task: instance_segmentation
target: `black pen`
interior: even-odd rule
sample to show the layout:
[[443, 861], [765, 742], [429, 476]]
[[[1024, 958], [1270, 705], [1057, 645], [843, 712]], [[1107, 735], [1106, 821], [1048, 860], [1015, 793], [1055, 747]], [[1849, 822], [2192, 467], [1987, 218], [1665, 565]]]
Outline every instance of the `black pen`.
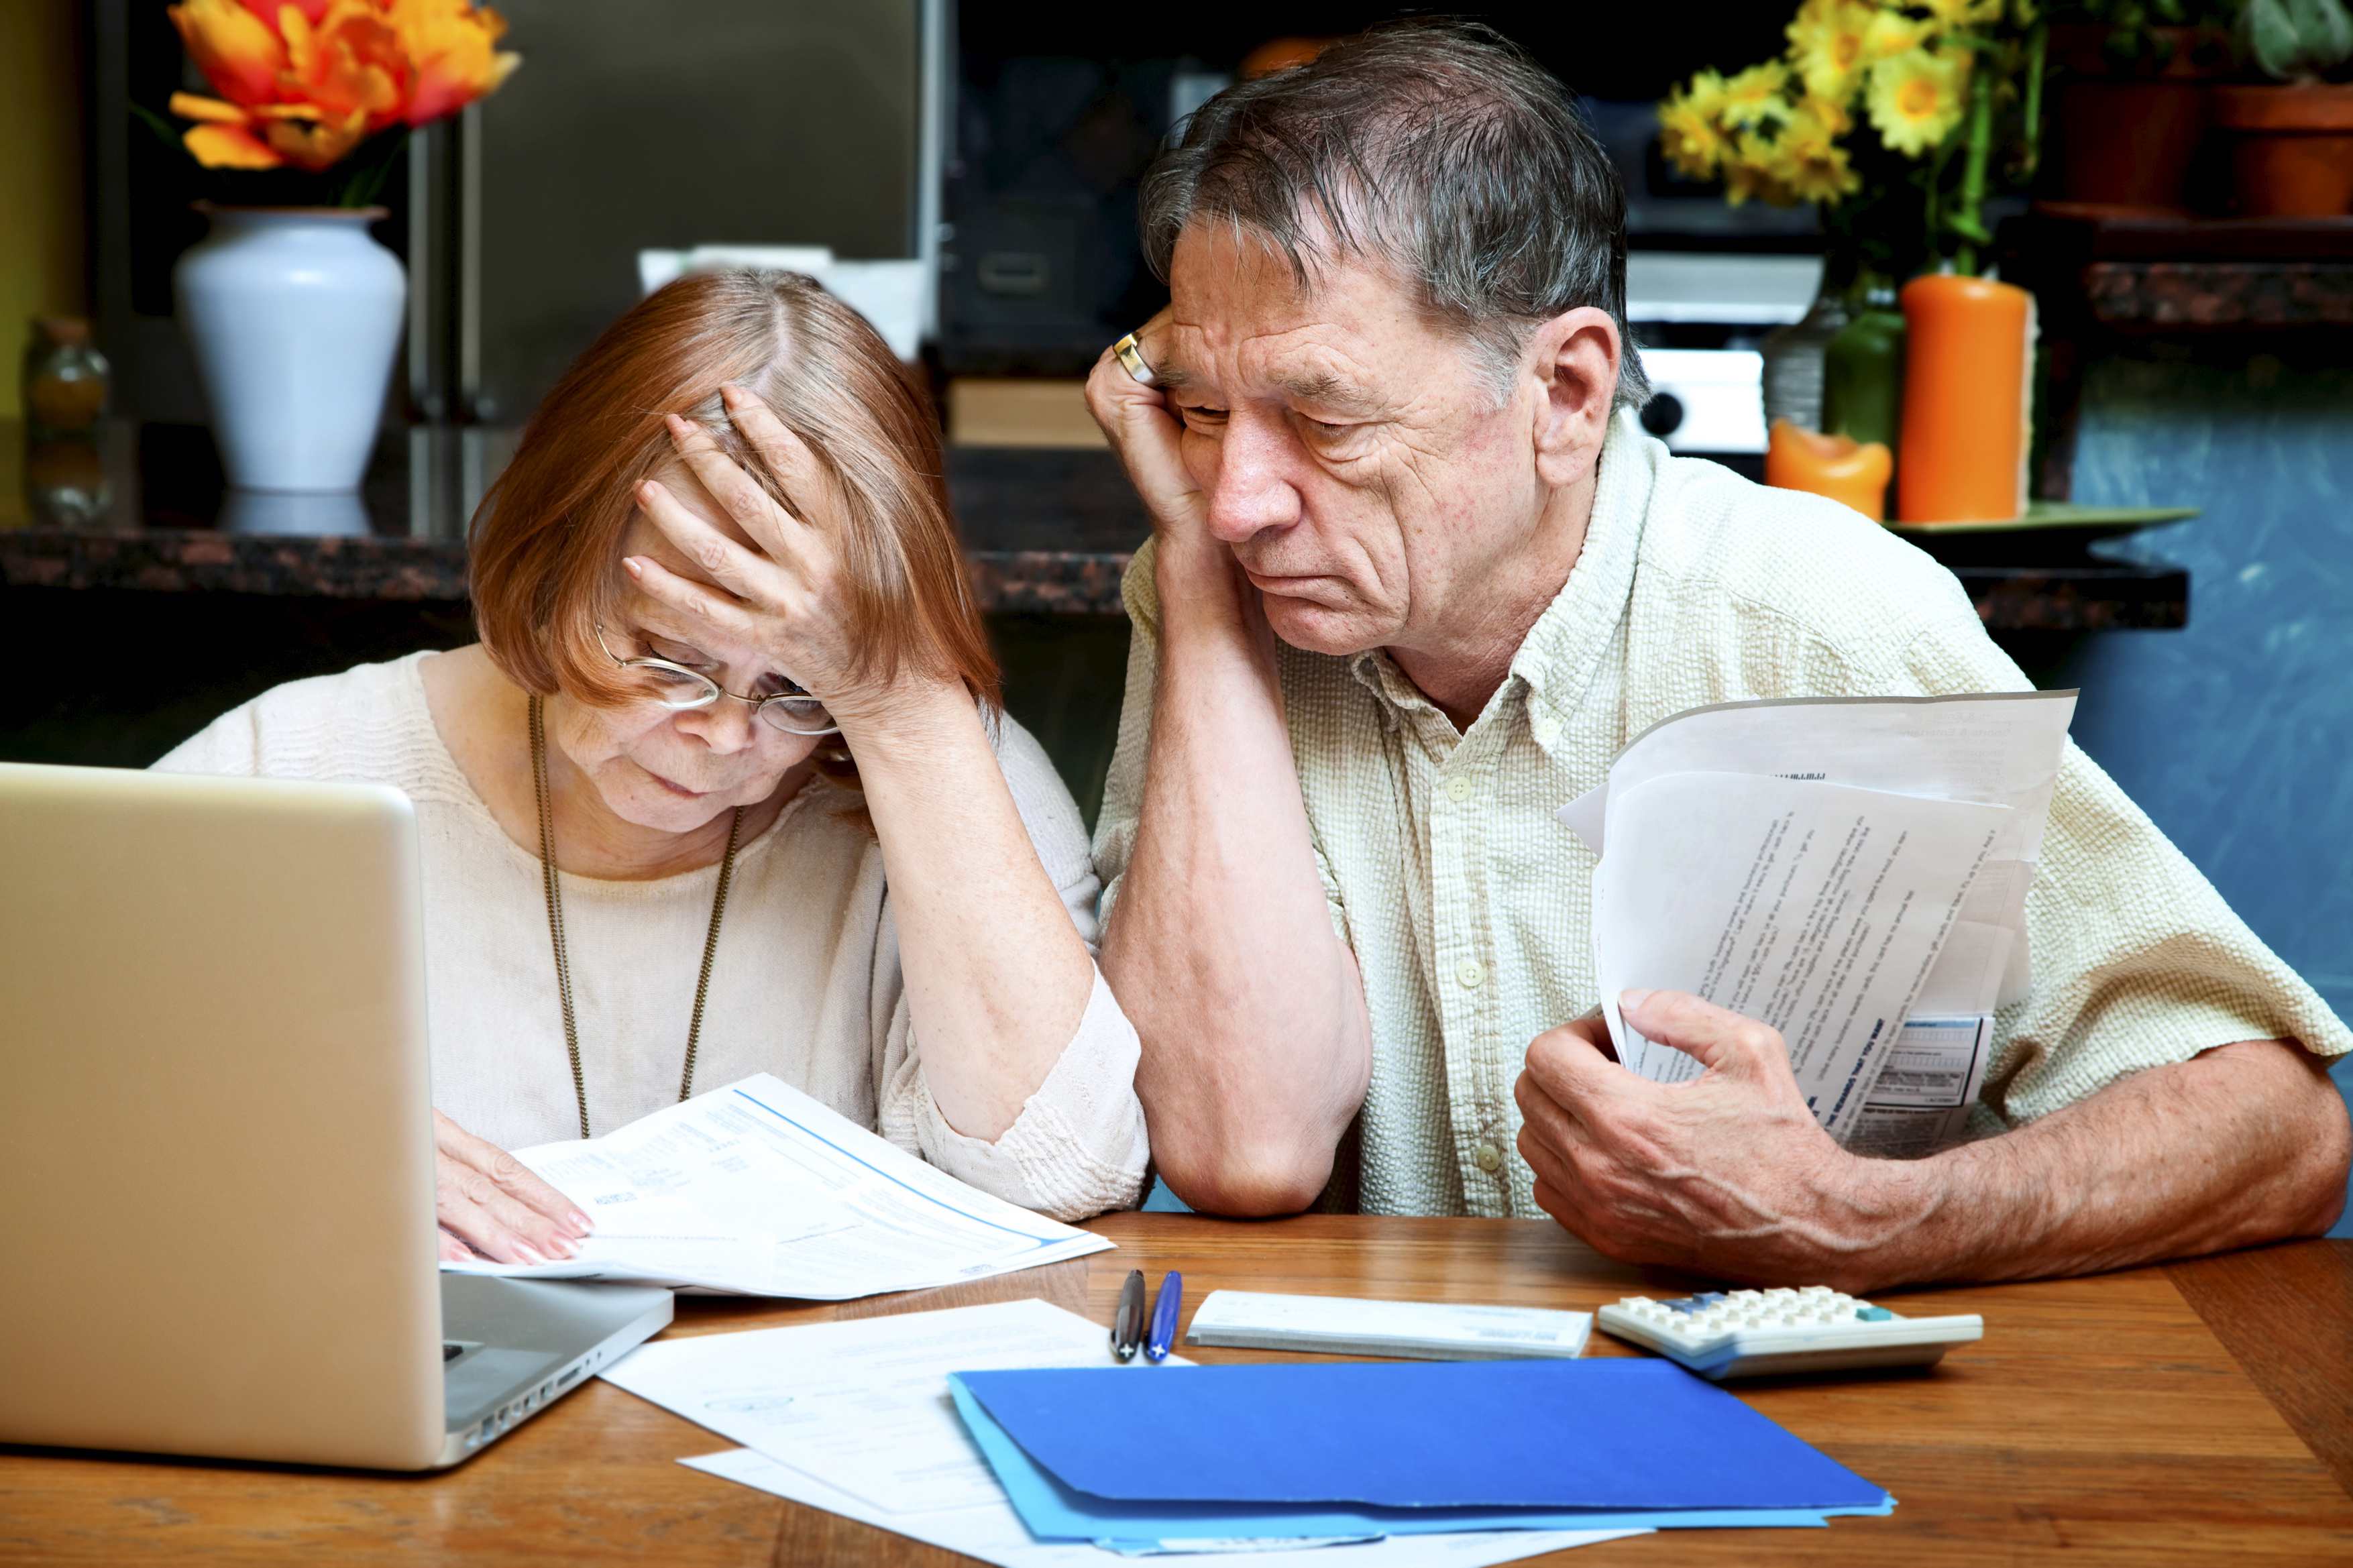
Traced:
[[1139, 1269], [1131, 1271], [1124, 1285], [1110, 1339], [1112, 1352], [1121, 1363], [1132, 1360], [1143, 1341], [1145, 1331], [1145, 1284], [1144, 1273]]

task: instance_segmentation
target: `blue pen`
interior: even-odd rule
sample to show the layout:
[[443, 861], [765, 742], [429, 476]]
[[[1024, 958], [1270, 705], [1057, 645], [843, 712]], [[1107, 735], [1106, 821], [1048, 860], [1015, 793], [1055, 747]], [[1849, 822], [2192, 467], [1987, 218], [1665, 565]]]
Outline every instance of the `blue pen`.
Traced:
[[1165, 1276], [1155, 1300], [1148, 1333], [1142, 1351], [1147, 1361], [1155, 1363], [1164, 1362], [1175, 1342], [1181, 1301], [1182, 1278], [1179, 1272], [1172, 1270]]

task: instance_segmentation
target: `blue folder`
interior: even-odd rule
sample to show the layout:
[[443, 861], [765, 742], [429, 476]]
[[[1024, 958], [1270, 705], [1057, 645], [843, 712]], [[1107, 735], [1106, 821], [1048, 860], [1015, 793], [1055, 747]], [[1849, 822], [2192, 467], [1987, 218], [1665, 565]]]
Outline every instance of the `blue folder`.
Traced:
[[1410, 1364], [1324, 1363], [1157, 1369], [1144, 1374], [1107, 1368], [964, 1373], [952, 1379], [961, 1412], [1033, 1532], [1044, 1539], [1150, 1539], [1211, 1535], [1320, 1536], [1491, 1528], [1599, 1528], [1683, 1523], [1816, 1524], [1825, 1514], [1888, 1511], [1889, 1495], [1708, 1383], [1663, 1360], [1609, 1360]]
[[1390, 1535], [1498, 1530], [1607, 1530], [1669, 1528], [1821, 1527], [1830, 1515], [1889, 1513], [1894, 1501], [1883, 1494], [1876, 1507], [1831, 1510], [1691, 1510], [1661, 1511], [1590, 1510], [1454, 1508], [1385, 1508], [1358, 1505], [1227, 1505], [1196, 1502], [1114, 1502], [1076, 1492], [1037, 1466], [954, 1377], [950, 1386], [958, 1411], [1029, 1531], [1041, 1542], [1084, 1542], [1134, 1554], [1184, 1548], [1187, 1542], [1250, 1538], [1336, 1541], [1370, 1540]]

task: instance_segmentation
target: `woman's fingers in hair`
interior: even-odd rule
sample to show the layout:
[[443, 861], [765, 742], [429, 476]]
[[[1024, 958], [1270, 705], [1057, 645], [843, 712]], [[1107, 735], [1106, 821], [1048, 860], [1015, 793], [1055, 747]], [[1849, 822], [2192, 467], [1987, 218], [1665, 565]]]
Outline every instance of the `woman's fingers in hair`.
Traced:
[[657, 479], [646, 479], [638, 488], [639, 510], [690, 564], [712, 584], [742, 599], [758, 603], [776, 597], [776, 564], [724, 534], [683, 505], [670, 489]]
[[755, 479], [743, 470], [715, 442], [705, 428], [672, 414], [665, 418], [674, 447], [701, 484], [751, 538], [773, 555], [787, 543], [787, 537], [798, 523]]
[[804, 441], [784, 423], [762, 399], [732, 384], [722, 387], [722, 397], [731, 421], [807, 515], [797, 518], [783, 509], [784, 515], [803, 525], [818, 521], [821, 510], [828, 521], [840, 499], [831, 475]]

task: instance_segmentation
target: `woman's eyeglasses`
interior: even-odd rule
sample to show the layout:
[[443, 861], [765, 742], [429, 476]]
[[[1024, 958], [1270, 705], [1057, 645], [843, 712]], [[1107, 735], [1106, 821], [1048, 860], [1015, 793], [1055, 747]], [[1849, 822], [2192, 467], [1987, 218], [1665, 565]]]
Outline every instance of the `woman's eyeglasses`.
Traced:
[[839, 730], [819, 699], [786, 680], [785, 689], [772, 694], [748, 696], [726, 690], [709, 676], [686, 666], [655, 657], [623, 657], [614, 653], [606, 640], [602, 626], [596, 628], [600, 647], [619, 668], [636, 675], [649, 699], [671, 710], [691, 710], [712, 707], [723, 697], [752, 704], [760, 719], [775, 730], [797, 735], [817, 736], [837, 733]]

